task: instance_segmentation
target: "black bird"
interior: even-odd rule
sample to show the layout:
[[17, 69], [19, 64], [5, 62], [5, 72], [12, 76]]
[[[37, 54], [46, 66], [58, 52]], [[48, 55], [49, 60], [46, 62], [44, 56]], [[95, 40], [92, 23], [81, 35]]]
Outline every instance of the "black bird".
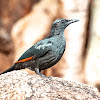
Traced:
[[46, 38], [40, 41], [35, 44], [30, 48], [19, 58], [17, 62], [15, 62], [13, 66], [6, 70], [2, 73], [0, 75], [4, 73], [9, 72], [14, 70], [18, 70], [26, 68], [28, 68], [34, 71], [35, 71], [35, 73], [43, 77], [44, 77], [46, 76], [41, 73], [41, 70], [44, 70], [51, 67], [57, 63], [61, 58], [65, 50], [66, 43], [64, 35], [64, 31], [66, 27], [72, 23], [79, 21], [80, 20], [70, 19], [72, 20], [62, 19], [58, 19], [54, 21], [51, 29], [50, 35]]

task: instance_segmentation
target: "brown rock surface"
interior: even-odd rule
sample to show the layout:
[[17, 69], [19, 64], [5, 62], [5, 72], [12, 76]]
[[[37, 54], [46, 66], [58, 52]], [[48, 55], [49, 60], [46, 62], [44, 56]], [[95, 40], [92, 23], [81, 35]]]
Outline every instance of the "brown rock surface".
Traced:
[[97, 90], [96, 88], [88, 86], [84, 84], [78, 84], [74, 82], [69, 81], [65, 81], [65, 80], [60, 78], [54, 77], [43, 78], [38, 75], [29, 75], [27, 72], [23, 71], [12, 71], [14, 72], [9, 72], [5, 74], [0, 75], [0, 100], [32, 100], [99, 100], [100, 98], [100, 94]]
[[8, 1], [4, 0], [0, 0], [0, 73], [4, 71], [6, 69], [11, 66], [13, 62], [14, 52], [14, 47], [11, 35], [11, 31], [12, 27], [16, 21], [24, 16], [28, 13], [29, 13], [33, 5], [37, 2], [39, 2], [39, 0], [6, 0]]

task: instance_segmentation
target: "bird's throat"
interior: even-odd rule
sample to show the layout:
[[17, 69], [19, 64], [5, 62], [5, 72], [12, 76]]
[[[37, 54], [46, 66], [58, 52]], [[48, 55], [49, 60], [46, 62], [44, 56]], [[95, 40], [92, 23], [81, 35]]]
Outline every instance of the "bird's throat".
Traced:
[[54, 36], [63, 35], [64, 33], [64, 29], [54, 29], [56, 30], [52, 29], [50, 33], [50, 37]]

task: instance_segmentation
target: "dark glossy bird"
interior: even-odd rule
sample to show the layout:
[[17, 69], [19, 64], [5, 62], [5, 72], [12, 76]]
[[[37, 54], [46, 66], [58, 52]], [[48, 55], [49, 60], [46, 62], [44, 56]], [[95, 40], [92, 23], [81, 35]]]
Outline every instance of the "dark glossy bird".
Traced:
[[80, 20], [73, 19], [69, 20], [65, 19], [58, 19], [54, 21], [51, 29], [50, 35], [46, 38], [40, 41], [35, 44], [30, 48], [19, 58], [17, 62], [15, 62], [13, 66], [6, 70], [2, 73], [1, 74], [15, 70], [18, 70], [28, 68], [34, 71], [35, 71], [35, 73], [43, 77], [44, 77], [46, 76], [41, 73], [41, 70], [44, 70], [51, 67], [57, 63], [61, 58], [65, 50], [66, 43], [64, 35], [64, 31], [67, 26], [75, 22], [79, 21]]

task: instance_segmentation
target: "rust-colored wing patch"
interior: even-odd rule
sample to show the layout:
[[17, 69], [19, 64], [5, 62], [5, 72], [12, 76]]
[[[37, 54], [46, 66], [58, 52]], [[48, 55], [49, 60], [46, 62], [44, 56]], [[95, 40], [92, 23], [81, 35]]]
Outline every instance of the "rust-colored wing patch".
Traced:
[[31, 57], [20, 60], [15, 63], [15, 64], [28, 61], [35, 58], [35, 56], [33, 57], [32, 55]]

